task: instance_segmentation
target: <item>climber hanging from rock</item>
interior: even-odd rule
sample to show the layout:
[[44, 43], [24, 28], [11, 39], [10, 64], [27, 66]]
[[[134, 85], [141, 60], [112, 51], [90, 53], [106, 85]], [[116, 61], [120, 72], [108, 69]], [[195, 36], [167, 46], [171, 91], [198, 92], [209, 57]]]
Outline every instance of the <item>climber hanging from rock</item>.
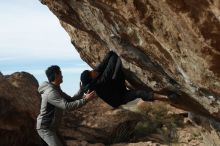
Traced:
[[164, 95], [162, 95], [155, 93], [151, 90], [148, 89], [144, 90], [129, 90], [126, 88], [125, 81], [125, 77], [122, 69], [122, 65], [121, 60], [115, 52], [111, 51], [107, 53], [107, 54], [103, 60], [95, 69], [90, 71], [88, 70], [83, 71], [81, 75], [81, 80], [84, 91], [86, 93], [90, 91], [95, 90], [97, 95], [103, 100], [111, 106], [115, 108], [119, 107], [119, 106], [127, 103], [138, 98], [140, 98], [145, 101], [152, 101], [156, 100], [165, 101], [169, 101], [168, 97]]

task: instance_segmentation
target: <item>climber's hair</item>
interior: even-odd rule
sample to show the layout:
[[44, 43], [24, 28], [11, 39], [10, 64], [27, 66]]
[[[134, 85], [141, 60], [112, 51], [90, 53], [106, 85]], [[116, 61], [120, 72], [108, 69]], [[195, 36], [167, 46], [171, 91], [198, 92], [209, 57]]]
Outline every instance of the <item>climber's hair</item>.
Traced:
[[60, 74], [61, 73], [60, 68], [60, 67], [56, 65], [51, 65], [53, 66], [48, 67], [46, 71], [45, 72], [49, 82], [53, 82], [55, 79], [55, 74]]

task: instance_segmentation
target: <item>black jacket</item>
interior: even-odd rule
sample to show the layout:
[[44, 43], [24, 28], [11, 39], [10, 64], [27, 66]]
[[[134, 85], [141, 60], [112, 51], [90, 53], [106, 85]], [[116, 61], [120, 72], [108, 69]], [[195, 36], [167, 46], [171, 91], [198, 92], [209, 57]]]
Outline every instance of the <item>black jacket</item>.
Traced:
[[117, 107], [124, 103], [124, 98], [123, 96], [126, 91], [125, 80], [124, 75], [122, 69], [121, 61], [117, 54], [112, 51], [110, 51], [105, 57], [101, 63], [95, 68], [95, 71], [97, 71], [99, 75], [98, 76], [95, 80], [94, 85], [93, 83], [93, 88], [96, 92], [99, 97], [101, 98], [107, 103], [113, 107]]

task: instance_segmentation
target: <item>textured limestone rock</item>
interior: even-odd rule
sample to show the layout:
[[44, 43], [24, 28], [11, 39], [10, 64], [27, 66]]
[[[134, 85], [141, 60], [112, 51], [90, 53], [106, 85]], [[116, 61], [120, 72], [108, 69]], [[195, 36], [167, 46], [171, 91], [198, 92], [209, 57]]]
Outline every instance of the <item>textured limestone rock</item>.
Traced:
[[38, 83], [36, 79], [31, 75], [27, 73], [23, 72], [18, 72], [11, 75], [4, 76], [0, 76], [0, 133], [0, 146], [7, 146], [11, 145], [16, 146], [34, 146], [38, 144], [38, 139], [37, 134], [35, 130], [35, 120], [39, 110], [39, 95], [37, 92]]
[[113, 49], [122, 59], [127, 79], [134, 88], [145, 88], [149, 87], [158, 92], [163, 93], [175, 92], [181, 95], [178, 101], [172, 105], [180, 108], [192, 111], [198, 114], [220, 121], [220, 68], [219, 64], [220, 52], [220, 4], [219, 0], [156, 0], [79, 0], [71, 0], [67, 1], [63, 0], [41, 0], [59, 19], [62, 25], [70, 36], [73, 44], [80, 54], [83, 60], [87, 62], [92, 67], [99, 63], [108, 50]]
[[[14, 146], [35, 146], [39, 145], [40, 140], [35, 129], [36, 122], [36, 118], [39, 112], [40, 106], [40, 96], [37, 91], [38, 85], [37, 81], [31, 74], [23, 72], [18, 72], [11, 75], [0, 75], [0, 141], [0, 145], [3, 146], [13, 145]], [[127, 141], [133, 133], [136, 123], [141, 119], [140, 115], [126, 110], [120, 109], [114, 110], [106, 104], [99, 99], [97, 99], [89, 103], [80, 109], [73, 111], [66, 112], [63, 118], [63, 122], [60, 129], [62, 132], [61, 134], [65, 139], [69, 145], [76, 145], [77, 143], [82, 144], [82, 142], [72, 141], [76, 139], [83, 140], [85, 144], [89, 142], [96, 143], [100, 142], [105, 143], [111, 143], [116, 142]]]
[[[192, 113], [189, 114], [190, 121], [191, 119], [196, 128], [194, 128], [195, 129], [200, 133], [203, 140], [204, 146], [209, 145], [220, 145], [219, 132], [220, 126], [219, 122], [216, 122], [212, 120], [196, 114]], [[192, 129], [191, 129], [193, 133], [193, 128]]]
[[[167, 146], [169, 145], [165, 145], [161, 144], [163, 145], [157, 143], [149, 142], [140, 142], [136, 143], [128, 143], [130, 144], [126, 143], [122, 143], [110, 145], [111, 146]], [[104, 146], [106, 145], [98, 143], [92, 144], [87, 143], [89, 142], [83, 141], [70, 141], [66, 144], [68, 144], [68, 146], [83, 146], [81, 145], [86, 146]]]
[[63, 119], [63, 123], [61, 129], [62, 135], [68, 140], [75, 140], [75, 139], [89, 142], [90, 143], [102, 143], [106, 144], [122, 142], [126, 142], [131, 138], [134, 131], [136, 125], [141, 119], [141, 115], [133, 112], [122, 109], [113, 109], [108, 105], [102, 101], [99, 98], [88, 103], [88, 104], [77, 110], [65, 113], [65, 117]]
[[141, 142], [137, 143], [131, 143], [127, 144], [123, 143], [119, 144], [114, 144], [110, 146], [169, 146], [167, 145], [161, 144], [150, 142]]

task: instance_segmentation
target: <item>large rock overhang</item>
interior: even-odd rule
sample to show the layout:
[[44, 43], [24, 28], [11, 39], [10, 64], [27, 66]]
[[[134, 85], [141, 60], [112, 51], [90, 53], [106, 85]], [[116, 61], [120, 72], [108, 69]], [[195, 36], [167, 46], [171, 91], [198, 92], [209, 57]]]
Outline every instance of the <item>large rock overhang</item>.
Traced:
[[109, 49], [113, 49], [121, 57], [126, 75], [126, 79], [133, 88], [150, 88], [157, 92], [166, 94], [170, 92], [175, 92], [182, 95], [176, 103], [170, 103], [174, 106], [216, 119], [218, 122], [220, 119], [220, 82], [219, 78], [220, 74], [220, 4], [218, 0], [208, 1], [210, 0], [200, 0], [196, 1], [192, 0], [165, 0], [161, 1], [147, 0], [74, 0], [41, 0], [42, 3], [47, 5], [50, 10], [57, 16], [63, 27], [68, 33], [75, 48], [79, 52], [82, 59], [92, 67], [96, 66], [102, 59]]

